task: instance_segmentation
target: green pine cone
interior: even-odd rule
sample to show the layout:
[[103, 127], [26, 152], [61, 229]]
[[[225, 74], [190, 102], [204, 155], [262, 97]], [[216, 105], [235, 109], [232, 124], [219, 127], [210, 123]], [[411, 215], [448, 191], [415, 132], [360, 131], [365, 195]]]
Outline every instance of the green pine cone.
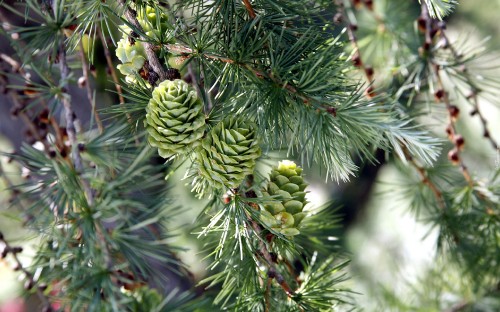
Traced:
[[158, 148], [159, 155], [164, 158], [170, 158], [175, 155], [185, 153], [199, 145], [205, 129], [205, 116], [203, 112], [203, 103], [198, 97], [196, 91], [188, 84], [182, 80], [177, 79], [173, 81], [166, 80], [161, 83], [153, 90], [152, 97], [149, 102], [146, 109], [146, 127], [149, 134], [148, 140], [151, 145]]
[[270, 174], [270, 180], [266, 189], [262, 191], [264, 197], [275, 196], [275, 199], [267, 201], [263, 204], [264, 210], [261, 211], [261, 220], [268, 226], [274, 230], [288, 236], [291, 236], [300, 234], [299, 227], [302, 220], [305, 216], [303, 209], [307, 202], [305, 198], [306, 193], [305, 190], [308, 184], [302, 179], [302, 168], [298, 167], [294, 162], [285, 160], [279, 163], [278, 167], [273, 168]]
[[198, 150], [197, 157], [197, 162], [200, 175], [211, 186], [217, 188], [236, 188], [241, 184], [246, 176], [253, 173], [256, 160], [261, 154], [261, 150], [256, 137], [256, 125], [251, 122], [245, 121], [241, 118], [227, 117], [218, 124], [209, 132]]

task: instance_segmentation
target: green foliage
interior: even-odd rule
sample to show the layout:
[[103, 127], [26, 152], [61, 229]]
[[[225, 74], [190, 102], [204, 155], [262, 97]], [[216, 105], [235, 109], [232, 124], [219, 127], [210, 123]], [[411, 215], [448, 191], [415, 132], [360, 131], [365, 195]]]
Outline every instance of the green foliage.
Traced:
[[454, 0], [424, 0], [426, 5], [427, 5], [431, 17], [440, 19], [441, 20], [446, 16], [450, 14], [454, 8], [458, 3], [458, 1]]
[[[27, 0], [18, 7], [1, 2], [2, 7], [25, 18], [26, 25], [0, 30], [17, 53], [13, 58], [1, 57], [13, 70], [0, 77], [11, 85], [4, 90], [16, 103], [16, 113], [26, 122], [35, 141], [43, 143], [39, 149], [27, 144], [11, 155], [30, 175], [13, 189], [19, 193], [12, 204], [22, 208], [27, 226], [41, 239], [31, 265], [23, 269], [28, 282], [48, 285], [27, 290], [72, 311], [323, 311], [356, 309], [356, 295], [346, 287], [348, 261], [337, 241], [341, 217], [331, 203], [317, 208], [309, 204], [303, 172], [316, 168], [326, 180], [347, 182], [357, 175], [361, 163], [376, 164], [379, 151], [408, 178], [396, 186], [410, 202], [410, 209], [439, 230], [438, 247], [441, 256], [461, 268], [478, 299], [469, 306], [498, 295], [494, 288], [500, 275], [498, 260], [500, 186], [499, 169], [486, 180], [467, 168], [464, 147], [465, 125], [458, 122], [462, 100], [482, 122], [483, 137], [498, 149], [480, 109], [478, 97], [497, 100], [498, 77], [481, 73], [485, 48], [473, 49], [460, 42], [451, 42], [439, 20], [451, 13], [457, 1], [427, 0], [423, 3], [381, 0], [372, 8], [368, 2], [294, 1], [270, 0], [244, 1], [113, 1]], [[186, 242], [177, 235], [188, 227], [196, 234], [209, 268], [201, 278], [191, 273], [180, 255]], [[104, 67], [95, 56], [103, 51], [110, 73], [120, 104], [109, 104], [91, 88], [104, 89], [101, 84], [91, 85], [92, 75], [102, 76], [106, 70], [88, 71], [87, 61]], [[80, 68], [90, 107], [98, 128], [80, 122], [73, 110], [82, 103], [70, 92]], [[186, 170], [185, 179], [199, 196], [208, 198], [204, 210], [172, 191], [176, 171]], [[262, 166], [274, 151], [296, 160], [299, 166], [289, 160], [265, 173]], [[200, 214], [192, 226], [183, 226], [175, 223], [183, 211]], [[395, 307], [413, 308], [387, 290], [380, 291]], [[330, 19], [335, 9], [347, 23], [348, 28], [334, 27]], [[440, 157], [441, 149], [447, 150], [450, 163]], [[436, 134], [435, 123], [442, 124], [443, 135]], [[368, 82], [357, 79], [360, 70]], [[116, 78], [115, 68], [126, 77]], [[112, 64], [114, 54], [122, 64]], [[94, 112], [96, 101], [103, 109]]]

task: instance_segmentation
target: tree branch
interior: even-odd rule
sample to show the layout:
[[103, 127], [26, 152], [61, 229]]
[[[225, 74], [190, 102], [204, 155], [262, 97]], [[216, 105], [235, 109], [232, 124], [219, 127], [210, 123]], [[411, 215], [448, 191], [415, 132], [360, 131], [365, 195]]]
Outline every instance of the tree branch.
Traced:
[[[440, 66], [434, 62], [433, 57], [428, 57], [433, 76], [438, 88], [435, 94], [435, 101], [438, 103], [444, 103], [447, 109], [449, 118], [449, 124], [447, 130], [449, 139], [456, 147], [449, 153], [449, 157], [452, 162], [459, 165], [466, 181], [471, 188], [474, 184], [474, 181], [470, 174], [468, 169], [464, 162], [460, 156], [461, 152], [460, 152], [463, 142], [457, 144], [456, 139], [459, 136], [455, 124], [459, 114], [459, 110], [456, 106], [452, 105], [447, 92], [445, 91], [440, 72]], [[433, 20], [430, 16], [427, 5], [422, 0], [421, 9], [421, 16], [425, 22], [425, 39], [424, 46], [421, 48], [426, 52], [430, 50], [432, 42], [432, 24]]]
[[[165, 71], [155, 52], [153, 44], [147, 41], [145, 37], [141, 35], [142, 43], [144, 46], [147, 58], [150, 65], [159, 76], [161, 82], [167, 79], [167, 76]], [[137, 19], [136, 15], [137, 13], [127, 6], [124, 0], [118, 0], [118, 2], [125, 10], [124, 14], [128, 22], [138, 29], [142, 32], [143, 30]]]
[[243, 0], [243, 2], [248, 12], [249, 16], [253, 19], [254, 19], [256, 18], [256, 14], [249, 0]]

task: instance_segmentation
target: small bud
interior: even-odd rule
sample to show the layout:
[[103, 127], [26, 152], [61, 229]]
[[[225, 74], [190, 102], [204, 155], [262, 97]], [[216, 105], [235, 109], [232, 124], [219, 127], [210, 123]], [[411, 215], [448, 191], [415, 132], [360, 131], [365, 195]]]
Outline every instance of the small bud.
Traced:
[[276, 277], [276, 272], [273, 270], [269, 270], [267, 273], [268, 277], [271, 278], [271, 279]]
[[65, 148], [64, 147], [61, 151], [60, 149], [60, 154], [62, 158], [66, 158], [68, 156], [67, 152]]
[[426, 32], [426, 28], [427, 20], [425, 17], [421, 16], [417, 19], [418, 30], [422, 33], [424, 33]]
[[95, 79], [97, 76], [97, 72], [95, 67], [92, 63], [89, 68], [90, 72]]
[[15, 32], [17, 33], [13, 33], [12, 32], [11, 37], [13, 40], [18, 40], [20, 36], [19, 37], [19, 33]]
[[82, 143], [78, 143], [78, 150], [81, 152], [85, 151], [85, 145]]
[[430, 50], [431, 44], [430, 42], [426, 41], [425, 41], [422, 47], [422, 49], [426, 52], [428, 52]]
[[351, 23], [350, 23], [348, 27], [354, 32], [358, 30], [358, 28], [357, 24]]
[[460, 111], [458, 107], [454, 105], [450, 105], [448, 109], [450, 115], [453, 120], [456, 120], [458, 118]]
[[19, 107], [15, 106], [10, 110], [10, 113], [12, 117], [17, 117], [21, 111]]
[[368, 87], [365, 91], [365, 95], [369, 98], [372, 98], [376, 96], [376, 93], [373, 87], [374, 86], [372, 86]]
[[327, 112], [335, 117], [336, 117], [337, 114], [336, 109], [335, 107], [328, 107], [326, 110]]
[[353, 55], [352, 59], [353, 65], [358, 68], [362, 66], [362, 61], [360, 56], [358, 52], [357, 52]]
[[340, 13], [336, 13], [333, 18], [334, 25], [335, 24], [341, 24], [343, 21], [343, 15]]
[[372, 67], [370, 66], [366, 66], [365, 69], [365, 73], [369, 80], [371, 81], [373, 77], [374, 71]]
[[464, 143], [464, 138], [460, 135], [456, 135], [454, 139], [454, 143], [459, 150], [463, 149]]
[[38, 116], [39, 122], [42, 123], [46, 124], [49, 123], [49, 110], [47, 109], [43, 109]]
[[437, 90], [434, 94], [436, 101], [441, 101], [443, 98], [445, 94], [445, 91], [442, 89], [438, 89], [440, 90]]
[[272, 262], [277, 263], [278, 257], [278, 255], [276, 253], [272, 252], [270, 252], [270, 257], [271, 255]]
[[223, 195], [223, 201], [225, 205], [226, 203], [226, 205], [230, 203], [232, 199], [230, 195], [226, 193], [226, 194]]
[[373, 11], [374, 7], [373, 6], [373, 0], [364, 0], [364, 3], [368, 10]]
[[54, 150], [50, 150], [48, 154], [49, 156], [49, 158], [55, 158], [56, 156], [56, 152]]
[[181, 79], [181, 76], [179, 70], [175, 68], [170, 68], [166, 70], [166, 76], [168, 80], [172, 80], [172, 81], [176, 79]]
[[80, 88], [84, 88], [86, 84], [86, 80], [85, 76], [81, 76], [78, 80], [78, 85]]
[[25, 290], [31, 290], [33, 288], [34, 284], [34, 282], [32, 278], [30, 278], [25, 282], [24, 286]]
[[20, 253], [23, 251], [23, 248], [19, 246], [16, 246], [11, 248], [11, 252], [15, 254]]
[[151, 70], [149, 73], [148, 78], [148, 83], [153, 86], [155, 86], [157, 81], [158, 81], [160, 77], [159, 76], [156, 72]]
[[449, 139], [452, 140], [453, 134], [454, 132], [452, 127], [450, 123], [446, 128], [446, 132], [448, 136]]
[[451, 164], [457, 165], [459, 162], [460, 161], [458, 151], [455, 147], [454, 149], [450, 150], [448, 154], [448, 159], [453, 163]]

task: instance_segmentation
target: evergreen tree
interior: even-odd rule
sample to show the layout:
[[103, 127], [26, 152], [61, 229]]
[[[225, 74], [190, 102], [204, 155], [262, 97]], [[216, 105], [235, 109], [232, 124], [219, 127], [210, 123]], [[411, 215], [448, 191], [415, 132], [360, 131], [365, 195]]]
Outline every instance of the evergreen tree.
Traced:
[[[363, 177], [360, 167], [392, 163], [408, 178], [406, 185], [397, 185], [411, 200], [411, 212], [439, 229], [437, 264], [456, 266], [471, 292], [451, 302], [438, 299], [434, 308], [452, 311], [491, 311], [500, 308], [500, 166], [483, 176], [468, 161], [481, 155], [476, 146], [490, 145], [489, 154], [498, 153], [498, 144], [480, 104], [485, 100], [498, 100], [498, 79], [487, 71], [491, 61], [485, 43], [473, 48], [449, 38], [445, 19], [458, 5], [455, 0], [301, 1], [261, 0], [167, 1], [153, 0], [30, 0], [2, 3], [2, 40], [9, 40], [13, 55], [1, 54], [2, 86], [13, 104], [12, 115], [23, 120], [28, 130], [26, 142], [18, 152], [7, 154], [26, 174], [20, 183], [15, 170], [0, 172], [12, 195], [12, 206], [20, 210], [27, 226], [40, 240], [31, 264], [25, 267], [18, 259], [23, 250], [1, 234], [2, 256], [24, 273], [26, 294], [36, 294], [42, 311], [340, 311], [358, 309], [357, 294], [350, 290], [348, 274], [349, 256], [331, 238], [338, 233], [341, 217], [332, 203], [317, 207], [308, 202], [308, 171], [319, 170], [323, 178], [357, 187]], [[189, 209], [200, 215], [189, 230], [203, 246], [202, 256], [208, 264], [205, 278], [199, 281], [179, 255], [185, 248], [176, 216]], [[386, 293], [385, 309], [412, 310], [423, 308]], [[198, 198], [194, 205], [179, 200], [179, 183]], [[474, 119], [480, 120], [481, 134], [468, 124]], [[76, 95], [76, 85], [85, 90], [85, 99]], [[421, 296], [436, 296], [439, 286]], [[91, 112], [87, 122], [77, 111]]]

